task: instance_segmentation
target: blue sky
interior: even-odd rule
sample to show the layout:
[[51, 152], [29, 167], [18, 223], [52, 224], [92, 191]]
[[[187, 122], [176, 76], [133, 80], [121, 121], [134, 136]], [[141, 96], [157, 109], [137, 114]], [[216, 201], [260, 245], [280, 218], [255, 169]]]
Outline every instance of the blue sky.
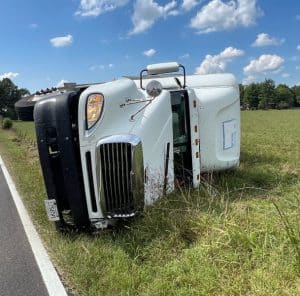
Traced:
[[9, 77], [20, 87], [25, 87], [32, 91], [56, 85], [62, 80], [80, 83], [107, 81], [125, 75], [135, 75], [148, 64], [167, 61], [177, 61], [185, 65], [188, 73], [201, 73], [232, 72], [240, 82], [248, 83], [271, 78], [278, 83], [285, 83], [289, 85], [300, 84], [300, 0], [294, 0], [182, 0], [44, 0], [1, 0], [0, 5], [0, 78]]

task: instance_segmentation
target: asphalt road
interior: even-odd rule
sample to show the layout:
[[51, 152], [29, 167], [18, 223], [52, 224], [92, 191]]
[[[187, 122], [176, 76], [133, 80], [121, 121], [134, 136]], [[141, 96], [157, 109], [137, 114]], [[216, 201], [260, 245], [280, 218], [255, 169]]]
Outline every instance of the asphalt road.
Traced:
[[48, 295], [46, 288], [41, 275], [25, 233], [16, 208], [4, 177], [1, 167], [0, 168], [0, 296], [44, 296]]

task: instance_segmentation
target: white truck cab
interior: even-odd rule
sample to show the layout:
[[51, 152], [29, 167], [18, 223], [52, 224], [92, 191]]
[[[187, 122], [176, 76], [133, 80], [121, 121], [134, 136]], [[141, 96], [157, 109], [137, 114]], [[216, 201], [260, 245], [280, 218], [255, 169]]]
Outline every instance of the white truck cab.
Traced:
[[[240, 106], [238, 85], [233, 75], [229, 74], [199, 75], [185, 75], [185, 67], [175, 62], [150, 65], [142, 71], [139, 77], [125, 77], [111, 82], [86, 86], [75, 86], [73, 90], [61, 90], [36, 103], [34, 113], [40, 157], [48, 195], [47, 206], [49, 217], [61, 226], [72, 225], [81, 228], [104, 228], [118, 220], [134, 216], [157, 199], [181, 186], [199, 186], [201, 173], [229, 169], [239, 166], [240, 148]], [[183, 74], [177, 73], [182, 70]]]

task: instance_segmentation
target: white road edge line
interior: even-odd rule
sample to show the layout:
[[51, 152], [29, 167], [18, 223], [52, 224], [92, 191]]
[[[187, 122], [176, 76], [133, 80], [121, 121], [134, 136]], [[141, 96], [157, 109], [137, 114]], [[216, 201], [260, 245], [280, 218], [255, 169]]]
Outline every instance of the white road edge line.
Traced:
[[31, 220], [20, 196], [16, 189], [15, 185], [0, 155], [0, 166], [2, 170], [10, 191], [18, 212], [26, 234], [34, 255], [36, 261], [47, 289], [49, 296], [67, 296], [67, 293], [56, 271], [38, 234]]

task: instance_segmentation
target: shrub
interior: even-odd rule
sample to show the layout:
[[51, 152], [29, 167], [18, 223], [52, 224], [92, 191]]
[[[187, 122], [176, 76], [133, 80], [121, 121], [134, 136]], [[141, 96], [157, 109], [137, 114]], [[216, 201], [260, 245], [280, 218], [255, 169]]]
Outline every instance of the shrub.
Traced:
[[281, 101], [280, 101], [277, 106], [278, 109], [287, 109], [291, 107], [287, 102]]
[[11, 128], [13, 124], [11, 119], [7, 118], [5, 118], [4, 120], [3, 118], [2, 127], [4, 129], [9, 129]]

